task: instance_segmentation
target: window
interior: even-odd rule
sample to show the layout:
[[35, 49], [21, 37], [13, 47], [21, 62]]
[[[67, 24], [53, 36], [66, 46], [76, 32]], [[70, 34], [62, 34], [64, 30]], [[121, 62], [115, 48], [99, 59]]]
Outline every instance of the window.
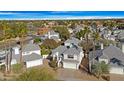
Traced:
[[68, 55], [68, 59], [69, 58], [73, 59], [75, 57], [72, 55]]

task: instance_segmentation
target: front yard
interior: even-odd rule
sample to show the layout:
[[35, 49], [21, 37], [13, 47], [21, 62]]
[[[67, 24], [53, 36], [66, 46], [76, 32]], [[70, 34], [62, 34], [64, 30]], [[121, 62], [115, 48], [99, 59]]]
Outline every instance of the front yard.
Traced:
[[[38, 69], [42, 68], [47, 67], [48, 70], [56, 73], [54, 74], [56, 78], [57, 81], [60, 81], [58, 80], [63, 81], [103, 81], [103, 79], [102, 78], [98, 79], [94, 76], [87, 73], [83, 71], [70, 69], [60, 68], [56, 70], [56, 71], [52, 69], [52, 68], [47, 65], [49, 64], [44, 64], [44, 65], [36, 67], [36, 68], [40, 68]], [[0, 80], [15, 80], [15, 76], [19, 76], [17, 74], [13, 74], [6, 76], [4, 76], [4, 74], [0, 72]], [[110, 80], [113, 81], [123, 81], [124, 79], [124, 75], [110, 74]]]

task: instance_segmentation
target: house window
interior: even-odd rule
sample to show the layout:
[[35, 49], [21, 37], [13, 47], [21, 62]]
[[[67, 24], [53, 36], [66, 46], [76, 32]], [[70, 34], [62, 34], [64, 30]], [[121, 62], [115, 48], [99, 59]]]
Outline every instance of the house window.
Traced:
[[75, 57], [72, 55], [68, 55], [68, 59], [69, 58], [73, 59]]

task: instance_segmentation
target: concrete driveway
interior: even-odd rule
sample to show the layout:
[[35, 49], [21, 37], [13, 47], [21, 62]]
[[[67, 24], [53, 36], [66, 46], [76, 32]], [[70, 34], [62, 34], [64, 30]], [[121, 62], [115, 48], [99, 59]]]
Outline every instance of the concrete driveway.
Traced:
[[78, 70], [71, 69], [67, 69], [63, 68], [65, 69], [58, 69], [57, 72], [57, 76], [58, 80], [71, 81], [96, 81], [101, 80], [103, 79], [98, 79], [95, 77], [86, 73], [86, 72]]

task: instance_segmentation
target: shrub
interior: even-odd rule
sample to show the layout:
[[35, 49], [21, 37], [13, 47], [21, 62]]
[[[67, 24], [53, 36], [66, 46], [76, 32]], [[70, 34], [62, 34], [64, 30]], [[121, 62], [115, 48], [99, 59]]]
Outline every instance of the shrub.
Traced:
[[23, 65], [18, 63], [19, 64], [16, 64], [12, 65], [12, 70], [14, 73], [18, 73], [22, 72]]
[[55, 77], [54, 72], [51, 70], [45, 67], [41, 68], [32, 68], [21, 74], [17, 79], [17, 80], [21, 81], [19, 80], [24, 81], [40, 81], [44, 80], [45, 81], [56, 80]]
[[109, 72], [109, 68], [108, 64], [107, 64], [103, 61], [98, 63], [97, 63], [93, 65], [92, 64], [91, 70], [92, 68], [92, 73], [98, 77], [98, 79], [101, 75], [105, 74], [108, 74]]
[[49, 64], [52, 68], [57, 68], [57, 64], [56, 60], [52, 60]]
[[0, 71], [4, 72], [5, 70], [5, 65], [1, 65], [0, 67]]
[[41, 50], [41, 55], [45, 55], [50, 53], [51, 52], [50, 49], [45, 48], [43, 45], [40, 46]]

